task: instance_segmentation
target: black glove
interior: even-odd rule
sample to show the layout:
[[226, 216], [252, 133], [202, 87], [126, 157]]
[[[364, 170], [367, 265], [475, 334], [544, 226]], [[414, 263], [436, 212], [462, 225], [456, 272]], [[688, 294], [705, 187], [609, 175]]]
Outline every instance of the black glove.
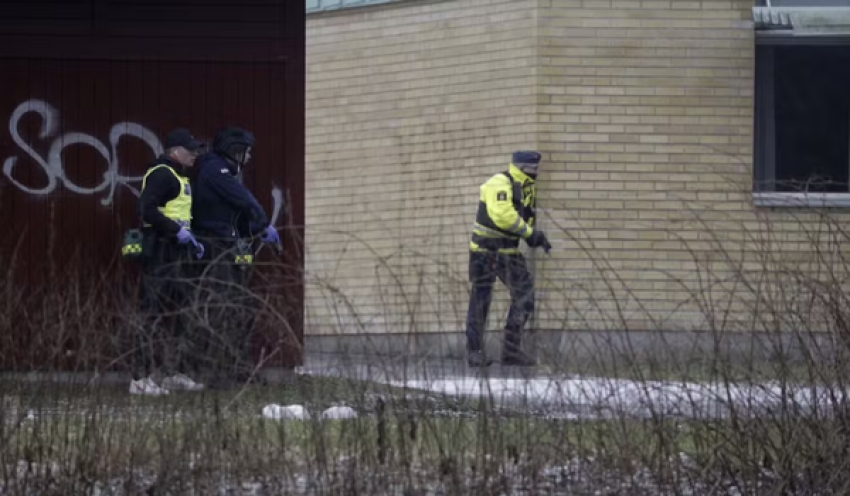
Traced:
[[551, 245], [547, 239], [544, 232], [539, 229], [535, 229], [530, 237], [526, 241], [528, 245], [533, 248], [542, 247], [548, 253], [551, 248]]

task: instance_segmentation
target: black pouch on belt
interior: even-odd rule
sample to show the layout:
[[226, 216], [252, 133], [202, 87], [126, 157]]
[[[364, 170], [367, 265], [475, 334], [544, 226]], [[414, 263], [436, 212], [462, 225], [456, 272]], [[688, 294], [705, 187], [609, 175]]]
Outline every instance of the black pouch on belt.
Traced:
[[145, 255], [145, 238], [142, 229], [134, 228], [135, 229], [130, 229], [125, 232], [121, 249], [122, 257], [127, 260], [136, 261], [140, 260]]
[[251, 249], [251, 242], [247, 240], [243, 239], [238, 239], [236, 243], [235, 250], [235, 263], [240, 264], [249, 265], [253, 263], [253, 253]]

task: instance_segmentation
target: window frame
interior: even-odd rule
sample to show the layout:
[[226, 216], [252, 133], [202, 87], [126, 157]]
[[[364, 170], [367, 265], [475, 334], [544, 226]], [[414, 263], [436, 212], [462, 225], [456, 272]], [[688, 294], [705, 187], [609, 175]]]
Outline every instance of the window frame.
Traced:
[[755, 5], [757, 7], [771, 7], [775, 8], [794, 7], [801, 7], [805, 8], [816, 7], [829, 7], [833, 8], [840, 7], [850, 7], [850, 0], [756, 0]]
[[[845, 208], [850, 207], [850, 191], [837, 193], [805, 192], [779, 192], [766, 189], [764, 183], [775, 181], [776, 173], [775, 103], [774, 94], [774, 50], [776, 46], [800, 45], [817, 46], [850, 46], [850, 36], [843, 35], [825, 36], [794, 36], [788, 32], [764, 31], [756, 33], [755, 40], [756, 45], [754, 86], [753, 173], [752, 193], [754, 206], [777, 207], [828, 207]], [[759, 58], [759, 48], [770, 56]]]

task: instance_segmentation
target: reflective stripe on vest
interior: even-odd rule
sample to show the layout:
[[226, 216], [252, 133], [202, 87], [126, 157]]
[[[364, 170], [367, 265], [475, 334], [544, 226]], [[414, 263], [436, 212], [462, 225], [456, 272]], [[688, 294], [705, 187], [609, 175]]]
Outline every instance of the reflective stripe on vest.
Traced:
[[157, 169], [164, 167], [168, 169], [180, 183], [180, 192], [176, 197], [169, 201], [163, 206], [158, 207], [159, 211], [168, 218], [187, 228], [190, 228], [191, 216], [191, 208], [192, 200], [190, 183], [188, 178], [180, 175], [170, 166], [166, 164], [160, 164], [150, 169], [144, 176], [141, 191], [144, 191], [148, 175]]

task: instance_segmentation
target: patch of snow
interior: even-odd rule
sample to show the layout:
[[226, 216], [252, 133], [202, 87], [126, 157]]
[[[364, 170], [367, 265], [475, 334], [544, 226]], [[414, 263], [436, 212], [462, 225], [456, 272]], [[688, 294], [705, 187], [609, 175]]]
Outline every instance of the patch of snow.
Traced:
[[544, 406], [550, 412], [580, 409], [585, 411], [585, 417], [600, 416], [603, 410], [629, 415], [646, 416], [658, 414], [705, 417], [725, 416], [731, 408], [739, 409], [738, 413], [765, 414], [783, 407], [805, 410], [815, 407], [828, 408], [848, 399], [848, 392], [830, 388], [772, 383], [752, 384], [710, 384], [669, 381], [640, 381], [604, 378], [530, 378], [447, 377], [433, 380], [394, 380], [386, 382], [394, 386], [407, 387], [454, 396], [487, 397], [496, 402]]
[[300, 374], [355, 378], [397, 387], [404, 387], [431, 394], [470, 399], [486, 398], [491, 405], [558, 418], [616, 418], [621, 416], [646, 417], [664, 415], [697, 418], [724, 418], [734, 412], [738, 416], [769, 416], [782, 412], [806, 413], [816, 409], [825, 414], [833, 411], [850, 398], [850, 391], [834, 385], [816, 386], [775, 381], [750, 383], [716, 382], [650, 381], [552, 374], [531, 371], [527, 378], [514, 375], [484, 376], [480, 372], [449, 364], [387, 364], [384, 370], [376, 370], [368, 364], [355, 364], [345, 367], [319, 361], [308, 367], [301, 367]]
[[353, 408], [346, 406], [334, 406], [327, 409], [322, 413], [322, 417], [328, 419], [338, 419], [357, 418], [357, 413]]
[[310, 415], [307, 409], [301, 405], [292, 405], [284, 406], [276, 404], [269, 404], [262, 409], [262, 415], [264, 418], [275, 419], [309, 419]]

